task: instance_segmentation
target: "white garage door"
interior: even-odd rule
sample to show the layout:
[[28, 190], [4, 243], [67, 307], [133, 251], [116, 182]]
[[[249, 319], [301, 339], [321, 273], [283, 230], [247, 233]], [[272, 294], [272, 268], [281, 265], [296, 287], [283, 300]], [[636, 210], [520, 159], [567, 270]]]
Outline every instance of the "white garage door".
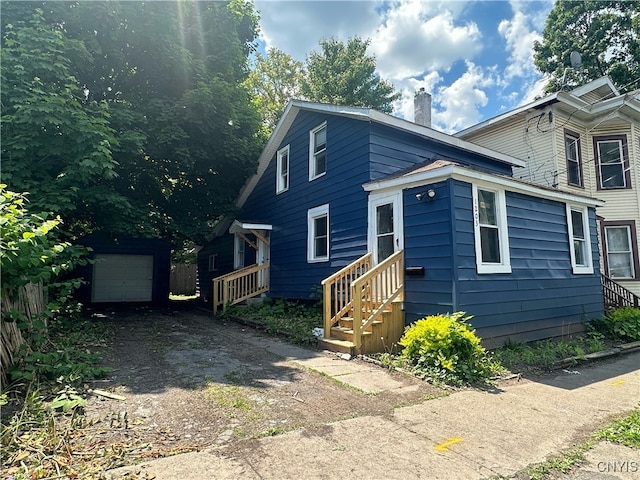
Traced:
[[132, 255], [98, 254], [96, 258], [96, 262], [93, 266], [92, 295], [92, 302], [143, 302], [152, 300], [153, 282], [153, 255]]

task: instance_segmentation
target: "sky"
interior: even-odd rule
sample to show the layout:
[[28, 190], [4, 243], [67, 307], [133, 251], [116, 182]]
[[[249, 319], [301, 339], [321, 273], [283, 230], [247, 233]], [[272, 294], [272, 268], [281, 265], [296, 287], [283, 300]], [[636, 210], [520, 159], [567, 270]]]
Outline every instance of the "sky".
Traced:
[[253, 0], [261, 18], [260, 51], [274, 46], [302, 62], [311, 51], [320, 51], [319, 42], [322, 38], [337, 38], [343, 42], [356, 35], [371, 42], [367, 53], [375, 56], [379, 77], [392, 83], [403, 96], [394, 106], [393, 115], [413, 121], [413, 96], [422, 87], [432, 95], [432, 128], [448, 133], [453, 133], [531, 101], [542, 94], [545, 82], [533, 65], [533, 42], [540, 39], [546, 18], [553, 5], [553, 0], [500, 0], [496, 1], [432, 0], [305, 0]]

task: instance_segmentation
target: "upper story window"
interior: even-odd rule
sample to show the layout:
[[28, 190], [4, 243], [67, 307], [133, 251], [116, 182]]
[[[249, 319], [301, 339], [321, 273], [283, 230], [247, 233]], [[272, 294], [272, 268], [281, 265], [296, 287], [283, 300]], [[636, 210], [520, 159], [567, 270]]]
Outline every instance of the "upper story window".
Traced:
[[631, 188], [631, 180], [628, 149], [626, 135], [614, 135], [610, 136], [593, 137], [597, 182], [597, 187], [599, 190], [608, 189], [614, 189]]
[[609, 277], [613, 279], [637, 279], [640, 275], [638, 264], [638, 244], [634, 221], [618, 221], [614, 222], [602, 222], [604, 242], [604, 250], [603, 255], [605, 263], [605, 268]]
[[313, 180], [325, 174], [326, 172], [326, 154], [327, 132], [327, 127], [326, 122], [310, 131], [310, 143], [309, 166], [309, 181]]
[[307, 259], [309, 263], [329, 261], [329, 205], [325, 204], [308, 210], [308, 232]]
[[476, 264], [478, 273], [511, 273], [505, 195], [504, 191], [485, 189], [473, 184], [473, 197], [474, 228], [475, 240]]
[[586, 207], [574, 207], [567, 205], [567, 217], [572, 268], [574, 274], [589, 274], [593, 273], [593, 269], [589, 228], [588, 211]]
[[216, 254], [211, 254], [213, 255], [209, 255], [208, 262], [208, 269], [211, 273], [211, 271], [216, 271], [218, 268], [218, 255]]
[[565, 135], [564, 139], [565, 143], [565, 150], [567, 174], [567, 181], [569, 185], [577, 186], [581, 187], [584, 186], [583, 181], [583, 177], [581, 151], [580, 137], [579, 134], [565, 130]]
[[289, 152], [290, 148], [288, 144], [287, 146], [277, 152], [277, 162], [276, 193], [280, 193], [288, 190], [289, 186]]

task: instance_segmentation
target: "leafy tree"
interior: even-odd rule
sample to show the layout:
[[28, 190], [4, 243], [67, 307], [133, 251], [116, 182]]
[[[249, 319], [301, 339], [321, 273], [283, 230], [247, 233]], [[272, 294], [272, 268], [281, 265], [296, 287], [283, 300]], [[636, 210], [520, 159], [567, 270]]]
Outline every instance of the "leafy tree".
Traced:
[[257, 52], [254, 66], [247, 79], [246, 84], [255, 95], [255, 99], [264, 121], [268, 132], [272, 131], [279, 120], [288, 101], [300, 97], [300, 90], [304, 73], [303, 64], [281, 50], [274, 48], [269, 48], [266, 57]]
[[101, 200], [96, 199], [100, 182], [116, 177], [116, 164], [111, 150], [117, 142], [108, 120], [108, 111], [104, 103], [87, 103], [80, 84], [72, 74], [71, 58], [89, 61], [89, 56], [82, 42], [69, 39], [58, 29], [44, 23], [41, 11], [36, 11], [30, 21], [6, 26], [3, 37], [1, 81], [3, 180], [13, 186], [31, 193], [33, 206], [35, 210], [52, 211], [73, 217], [79, 210], [99, 208], [100, 201], [111, 201], [118, 195], [104, 190]]
[[400, 93], [394, 93], [393, 85], [383, 80], [375, 74], [376, 64], [375, 57], [366, 54], [366, 50], [370, 42], [354, 36], [344, 43], [334, 38], [320, 41], [321, 52], [311, 52], [306, 58], [306, 73], [302, 83], [301, 93], [308, 99], [314, 101], [344, 105], [369, 107], [388, 113], [392, 112], [392, 105], [394, 101], [400, 98]]
[[[22, 167], [30, 162], [31, 151], [15, 162], [21, 136], [13, 144], [3, 145], [3, 160], [8, 159], [17, 171], [27, 171], [21, 178], [12, 172], [11, 188], [33, 191], [31, 200], [63, 215], [74, 235], [99, 230], [115, 233], [160, 235], [177, 243], [188, 239], [201, 241], [220, 217], [231, 210], [238, 190], [255, 168], [264, 139], [261, 134], [260, 116], [243, 82], [248, 74], [248, 55], [253, 51], [258, 25], [252, 3], [244, 0], [223, 1], [177, 1], [155, 2], [102, 1], [92, 2], [8, 2], [1, 19], [4, 32], [25, 27], [19, 23], [39, 5], [43, 10], [44, 20], [39, 29], [28, 32], [35, 42], [53, 35], [67, 47], [62, 70], [56, 72], [76, 94], [77, 106], [95, 121], [101, 120], [103, 129], [91, 128], [94, 137], [84, 137], [84, 148], [97, 147], [96, 134], [110, 135], [105, 145], [111, 158], [101, 159], [98, 166], [111, 168], [93, 182], [77, 183], [81, 177], [70, 175], [67, 191], [77, 191], [65, 211], [49, 199], [41, 199], [40, 190], [53, 189], [51, 182], [58, 172], [45, 177]], [[3, 106], [12, 99], [16, 89], [29, 93], [37, 67], [15, 81], [4, 63], [2, 83]], [[10, 119], [35, 132], [40, 127], [26, 106]], [[40, 89], [44, 98], [56, 97], [60, 92], [51, 81]], [[58, 118], [75, 117], [75, 112], [60, 100]], [[23, 50], [12, 55], [15, 64], [33, 61]], [[6, 42], [11, 36], [3, 33], [3, 63]], [[15, 105], [26, 105], [18, 98]]]
[[[588, 0], [580, 1], [558, 0], [548, 16], [543, 33], [543, 41], [534, 43], [534, 61], [537, 68], [543, 73], [549, 74], [551, 78], [546, 90], [550, 92], [559, 90], [563, 87], [561, 83], [566, 71], [565, 85], [575, 86], [608, 74], [616, 86], [623, 92], [639, 88], [638, 81], [640, 77], [640, 3], [621, 0]], [[582, 68], [578, 71], [569, 68], [571, 51], [578, 51], [582, 57]]]

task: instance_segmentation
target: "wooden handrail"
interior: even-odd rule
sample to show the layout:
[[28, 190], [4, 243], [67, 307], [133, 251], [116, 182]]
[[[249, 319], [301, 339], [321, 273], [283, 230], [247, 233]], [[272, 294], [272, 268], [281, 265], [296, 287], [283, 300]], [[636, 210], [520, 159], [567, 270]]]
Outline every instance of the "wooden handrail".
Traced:
[[357, 352], [360, 348], [362, 339], [362, 332], [366, 330], [392, 301], [403, 293], [404, 264], [402, 251], [398, 251], [357, 279], [351, 286], [353, 302], [353, 339]]
[[351, 295], [351, 285], [356, 279], [364, 274], [371, 268], [372, 260], [372, 255], [369, 252], [324, 280], [322, 282], [323, 290], [324, 320], [324, 337], [328, 339], [331, 327], [336, 324], [341, 317], [352, 308], [353, 302]]
[[640, 298], [632, 292], [622, 286], [607, 276], [602, 273], [602, 282], [605, 308], [619, 308], [628, 306], [640, 308]]
[[221, 305], [223, 312], [228, 305], [233, 305], [269, 290], [269, 263], [259, 265], [255, 264], [218, 277], [213, 279], [213, 309], [215, 313]]

